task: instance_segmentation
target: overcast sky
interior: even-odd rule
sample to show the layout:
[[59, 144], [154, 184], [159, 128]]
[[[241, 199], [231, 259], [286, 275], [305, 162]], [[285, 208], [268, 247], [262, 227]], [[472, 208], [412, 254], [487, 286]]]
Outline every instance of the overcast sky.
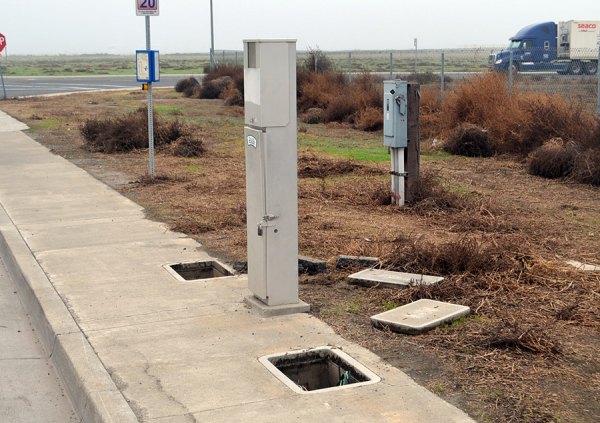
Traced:
[[[418, 0], [414, 1], [390, 0], [214, 0], [215, 49], [242, 49], [242, 40], [246, 38], [297, 38], [299, 50], [317, 46], [324, 50], [380, 50], [413, 48], [413, 39], [418, 38], [418, 48], [454, 48], [508, 44], [508, 38], [523, 26], [536, 22], [581, 19], [600, 20], [600, 2], [596, 0], [503, 0]], [[144, 18], [135, 16], [135, 0], [0, 0], [0, 32], [7, 37], [9, 54], [52, 54], [107, 53], [132, 54], [137, 49], [145, 48]], [[151, 18], [152, 47], [164, 53], [193, 52], [207, 52], [210, 47], [210, 0], [159, 0], [160, 16]]]

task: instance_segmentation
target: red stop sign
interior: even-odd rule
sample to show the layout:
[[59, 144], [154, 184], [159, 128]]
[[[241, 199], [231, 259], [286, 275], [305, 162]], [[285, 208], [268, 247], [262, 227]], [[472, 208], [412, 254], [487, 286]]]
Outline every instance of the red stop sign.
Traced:
[[1, 52], [5, 49], [6, 45], [6, 37], [2, 34], [0, 32], [0, 52]]

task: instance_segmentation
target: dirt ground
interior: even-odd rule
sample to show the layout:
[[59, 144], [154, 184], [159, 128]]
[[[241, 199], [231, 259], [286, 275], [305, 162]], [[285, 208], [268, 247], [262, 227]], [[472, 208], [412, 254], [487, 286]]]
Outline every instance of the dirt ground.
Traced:
[[[384, 162], [352, 161], [323, 153], [328, 139], [345, 140], [353, 147], [376, 144], [380, 134], [365, 134], [341, 125], [300, 125], [299, 196], [300, 253], [329, 261], [329, 273], [300, 277], [301, 298], [312, 305], [312, 313], [332, 326], [341, 335], [364, 346], [415, 378], [418, 382], [482, 422], [600, 422], [600, 316], [599, 311], [600, 273], [578, 271], [564, 262], [569, 259], [600, 266], [600, 189], [593, 187], [529, 176], [524, 161], [508, 157], [480, 158], [453, 157], [433, 152], [422, 155], [422, 187], [420, 201], [401, 209], [387, 204], [388, 164]], [[158, 91], [155, 98], [161, 117], [190, 123], [207, 148], [206, 154], [197, 158], [177, 158], [166, 150], [157, 152], [157, 180], [147, 181], [147, 151], [112, 154], [86, 152], [78, 129], [85, 118], [109, 116], [134, 110], [145, 102], [143, 93], [110, 93], [5, 101], [0, 108], [31, 126], [34, 137], [57, 154], [65, 157], [145, 207], [150, 218], [160, 220], [202, 242], [214, 254], [229, 262], [245, 261], [245, 180], [241, 108], [226, 108], [218, 101], [184, 99], [172, 92]], [[471, 306], [471, 316], [419, 336], [401, 335], [372, 328], [369, 316], [420, 298], [432, 298]], [[353, 269], [334, 270], [332, 265], [338, 254], [377, 256], [385, 268], [445, 276], [445, 282], [433, 287], [413, 287], [401, 290], [349, 286], [345, 278]], [[427, 141], [423, 141], [423, 151], [432, 151]]]

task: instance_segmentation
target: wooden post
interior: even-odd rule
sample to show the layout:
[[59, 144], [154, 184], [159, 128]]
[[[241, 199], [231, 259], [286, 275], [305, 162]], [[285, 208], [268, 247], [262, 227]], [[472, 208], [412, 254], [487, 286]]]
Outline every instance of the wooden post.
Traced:
[[405, 194], [405, 198], [407, 202], [413, 202], [416, 198], [419, 188], [420, 150], [420, 131], [419, 118], [420, 96], [420, 85], [415, 83], [408, 83], [408, 144], [405, 157], [405, 171], [407, 174], [405, 185], [406, 189]]

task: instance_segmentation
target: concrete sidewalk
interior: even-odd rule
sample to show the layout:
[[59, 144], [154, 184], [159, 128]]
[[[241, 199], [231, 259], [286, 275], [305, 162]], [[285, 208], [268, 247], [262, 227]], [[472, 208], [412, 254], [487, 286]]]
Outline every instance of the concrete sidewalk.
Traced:
[[[208, 259], [198, 242], [145, 218], [142, 208], [19, 132], [0, 132], [0, 247], [12, 254], [11, 272], [21, 274], [21, 290], [29, 296], [28, 307], [42, 333], [43, 342], [62, 377], [78, 414], [86, 421], [127, 422], [291, 422], [472, 422], [467, 415], [423, 388], [399, 370], [389, 366], [372, 353], [337, 336], [326, 324], [306, 314], [261, 319], [244, 306], [243, 297], [249, 294], [245, 276], [180, 283], [163, 268], [163, 264]], [[380, 383], [325, 393], [296, 394], [278, 380], [257, 360], [260, 356], [326, 345], [338, 346], [382, 378]]]

